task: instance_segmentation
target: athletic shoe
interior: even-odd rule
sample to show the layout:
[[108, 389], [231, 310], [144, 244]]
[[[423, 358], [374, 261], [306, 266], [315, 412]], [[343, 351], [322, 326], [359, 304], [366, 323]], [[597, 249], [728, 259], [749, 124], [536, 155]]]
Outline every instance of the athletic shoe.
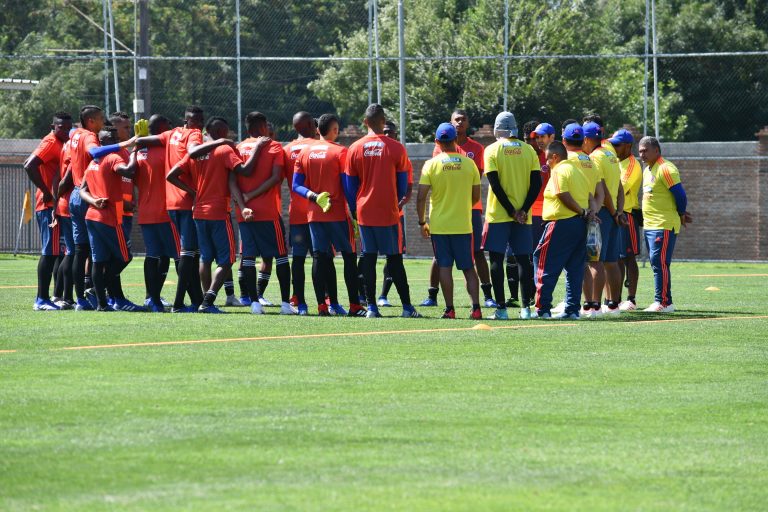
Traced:
[[367, 310], [362, 306], [358, 304], [350, 304], [347, 314], [348, 317], [365, 317]]
[[161, 296], [160, 298], [162, 306], [165, 308], [169, 308], [173, 305], [171, 303]]
[[493, 298], [489, 298], [485, 300], [485, 306], [489, 308], [496, 308], [499, 306]]
[[53, 303], [55, 304], [63, 299], [61, 297], [53, 296], [48, 299]]
[[89, 288], [85, 290], [84, 295], [86, 299], [91, 305], [94, 310], [95, 310], [99, 307], [98, 303], [98, 299], [94, 289], [93, 288]]
[[243, 306], [248, 307], [252, 305], [252, 301], [251, 301], [250, 297], [246, 296], [241, 296], [239, 299], [240, 302]]
[[637, 305], [633, 302], [629, 300], [624, 300], [619, 306], [619, 310], [623, 312], [628, 312], [637, 310]]
[[[281, 305], [280, 314], [283, 315], [294, 315], [298, 314], [298, 310], [289, 303], [287, 302], [282, 302]], [[261, 297], [259, 301], [260, 303], [261, 301]], [[264, 305], [263, 302], [262, 305]]]
[[95, 311], [96, 307], [95, 309], [88, 300], [84, 299], [78, 298], [76, 302], [75, 309], [77, 311]]
[[599, 310], [593, 309], [591, 308], [586, 310], [582, 308], [579, 313], [580, 317], [588, 318], [589, 319], [598, 318], [596, 317], [602, 316], [602, 312]]
[[487, 318], [487, 319], [492, 320], [508, 320], [508, 314], [506, 309], [499, 309], [497, 308], [494, 313], [494, 314], [488, 317]]
[[329, 311], [331, 315], [346, 316], [347, 312], [340, 304], [336, 303], [337, 304], [331, 304], [328, 308]]
[[[300, 306], [299, 305], [298, 299], [296, 295], [294, 295], [290, 297], [289, 302], [292, 306], [296, 307]], [[259, 300], [261, 303], [262, 298], [260, 295]]]
[[[297, 314], [301, 316], [307, 316], [308, 314], [308, 308], [307, 304], [299, 304], [296, 308]], [[282, 311], [281, 309], [281, 314], [283, 314]], [[289, 314], [291, 313], [287, 313], [285, 314]]]
[[33, 306], [33, 311], [51, 311], [60, 310], [60, 307], [55, 304], [49, 299], [43, 299], [37, 298]]
[[563, 312], [554, 316], [553, 318], [561, 320], [576, 320], [580, 319], [580, 315], [579, 314], [574, 312], [570, 313]]
[[607, 305], [603, 305], [601, 308], [601, 313], [605, 315], [618, 315], [622, 312], [621, 311], [618, 306], [614, 308], [611, 308]]
[[108, 305], [109, 306], [103, 307], [99, 307], [95, 310], [98, 312], [112, 312], [116, 311], [114, 308]]
[[147, 310], [142, 306], [137, 305], [126, 299], [115, 299], [111, 306], [114, 310], [118, 311], [133, 312], [146, 312]]
[[148, 311], [152, 313], [165, 313], [165, 309], [161, 302], [161, 304], [157, 304], [150, 300], [150, 304], [147, 308]]
[[52, 301], [55, 305], [59, 307], [60, 310], [70, 310], [74, 309], [74, 304], [68, 301], [63, 299], [59, 299], [58, 301]]
[[552, 314], [558, 314], [564, 312], [567, 306], [566, 302], [562, 301], [550, 310]]
[[401, 317], [406, 318], [422, 318], [422, 315], [417, 312], [413, 306], [404, 306], [401, 315]]
[[531, 311], [529, 307], [524, 307], [520, 309], [519, 317], [520, 319], [525, 320], [530, 320], [532, 317]]
[[669, 304], [668, 306], [664, 306], [658, 302], [653, 302], [650, 306], [643, 310], [644, 312], [665, 313], [674, 313], [675, 309], [673, 304]]
[[380, 318], [383, 316], [376, 310], [368, 310], [365, 315], [365, 318]]
[[438, 306], [438, 302], [430, 297], [428, 297], [419, 305], [422, 307], [434, 307]]
[[264, 310], [262, 305], [257, 301], [250, 303], [250, 307], [252, 315], [253, 314], [260, 314], [258, 315], [264, 314]]
[[259, 296], [258, 300], [261, 305], [266, 307], [270, 307], [275, 305], [270, 301], [262, 296]]
[[238, 298], [234, 295], [229, 295], [226, 297], [225, 306], [241, 307], [244, 306]]
[[172, 308], [171, 312], [174, 313], [196, 313], [200, 307], [196, 305], [191, 305], [189, 306], [185, 306], [181, 308]]
[[547, 311], [545, 311], [537, 314], [537, 318], [545, 320], [552, 319], [552, 315], [551, 312]]
[[473, 309], [470, 315], [470, 319], [475, 320], [482, 320], [483, 318], [481, 309]]
[[447, 307], [441, 317], [441, 319], [454, 319], [456, 318], [455, 311], [453, 308], [448, 309]]
[[392, 307], [386, 296], [381, 296], [377, 301], [377, 306], [380, 307]]
[[515, 308], [520, 307], [520, 305], [518, 299], [509, 298], [505, 303], [505, 307], [508, 308]]
[[328, 305], [324, 303], [318, 305], [318, 316], [324, 317], [328, 317], [332, 315], [329, 311]]
[[214, 305], [210, 305], [206, 307], [205, 307], [201, 305], [198, 309], [198, 313], [211, 314], [224, 314], [226, 313]]

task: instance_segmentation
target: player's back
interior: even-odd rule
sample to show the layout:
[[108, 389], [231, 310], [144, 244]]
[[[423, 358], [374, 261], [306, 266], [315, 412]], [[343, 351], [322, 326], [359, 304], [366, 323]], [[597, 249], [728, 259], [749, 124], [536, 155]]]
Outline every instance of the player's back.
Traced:
[[[285, 159], [282, 145], [276, 141], [272, 141], [262, 149], [250, 175], [251, 176], [237, 175], [237, 183], [240, 190], [244, 193], [254, 190], [271, 177], [274, 165], [279, 167], [284, 175]], [[280, 181], [269, 190], [257, 197], [252, 198], [245, 203], [253, 212], [253, 219], [257, 221], [272, 221], [279, 219], [281, 207]], [[250, 137], [238, 144], [237, 151], [242, 161], [247, 161], [253, 153], [258, 142], [258, 138]], [[244, 222], [239, 207], [237, 207], [238, 222]]]
[[122, 150], [117, 153], [108, 154], [98, 162], [92, 161], [87, 168], [85, 177], [90, 195], [96, 198], [107, 198], [105, 207], [101, 209], [89, 207], [85, 219], [101, 222], [113, 226], [121, 224], [123, 213], [123, 177], [114, 170], [118, 165], [125, 164], [129, 156], [126, 150]]
[[294, 172], [303, 174], [306, 178], [304, 183], [306, 187], [317, 192], [329, 192], [331, 207], [328, 212], [323, 212], [319, 206], [313, 203], [309, 203], [308, 218], [309, 222], [320, 221], [337, 221], [346, 219], [344, 194], [341, 182], [341, 178], [347, 158], [347, 148], [334, 142], [318, 140], [309, 145], [299, 154], [294, 167]]
[[425, 164], [420, 183], [429, 185], [431, 194], [430, 223], [431, 231], [436, 234], [460, 234], [472, 232], [472, 195], [473, 185], [480, 185], [480, 174], [474, 161], [466, 156], [455, 152], [438, 154]]
[[[166, 174], [188, 154], [189, 146], [201, 144], [203, 141], [201, 129], [191, 129], [184, 127], [177, 127], [160, 134], [160, 139], [163, 143], [165, 148], [165, 170]], [[166, 205], [169, 210], [188, 210], [192, 209], [192, 198], [184, 191], [168, 183], [166, 186]], [[185, 177], [180, 177], [184, 181]]]
[[588, 155], [582, 151], [568, 151], [568, 161], [574, 163], [574, 166], [584, 174], [590, 180], [592, 193], [594, 193], [595, 188], [602, 178], [598, 169]]
[[234, 167], [242, 162], [238, 153], [228, 145], [223, 145], [217, 147], [209, 153], [197, 159], [189, 159], [190, 172], [195, 184], [196, 193], [195, 207], [192, 214], [195, 219], [224, 220], [229, 214], [229, 206], [231, 198], [229, 186], [229, 173]]
[[612, 150], [612, 145], [611, 148], [605, 147], [598, 147], [589, 155], [598, 170], [598, 174], [602, 177], [611, 196], [614, 206], [616, 206], [619, 186], [621, 182], [621, 172], [618, 158]]
[[137, 152], [137, 169], [134, 181], [139, 190], [138, 204], [139, 214], [139, 220], [141, 224], [151, 224], [169, 221], [166, 205], [165, 152], [164, 147], [149, 147]]
[[71, 138], [70, 152], [71, 158], [70, 162], [73, 181], [75, 186], [79, 187], [81, 183], [86, 170], [92, 159], [91, 155], [88, 151], [89, 147], [99, 145], [96, 135], [92, 132], [82, 128], [76, 129]]

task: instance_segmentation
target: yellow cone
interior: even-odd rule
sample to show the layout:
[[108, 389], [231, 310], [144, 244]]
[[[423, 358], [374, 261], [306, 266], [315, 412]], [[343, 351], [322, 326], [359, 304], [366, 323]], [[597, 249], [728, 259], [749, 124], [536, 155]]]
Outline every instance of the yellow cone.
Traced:
[[477, 330], [489, 330], [493, 329], [488, 325], [483, 323], [481, 323], [472, 327], [472, 329]]
[[705, 291], [720, 291], [720, 288], [712, 286], [705, 288]]

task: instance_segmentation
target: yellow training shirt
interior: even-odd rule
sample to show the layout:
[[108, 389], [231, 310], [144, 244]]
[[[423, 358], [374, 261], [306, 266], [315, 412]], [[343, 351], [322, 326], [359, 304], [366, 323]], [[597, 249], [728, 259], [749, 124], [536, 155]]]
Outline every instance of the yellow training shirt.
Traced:
[[675, 165], [660, 157], [651, 167], [646, 167], [643, 173], [643, 193], [642, 206], [645, 230], [671, 230], [676, 233], [680, 231], [681, 222], [677, 209], [677, 205], [673, 195], [668, 189], [681, 182], [679, 172]]
[[621, 181], [624, 188], [625, 198], [624, 207], [624, 211], [629, 212], [639, 208], [639, 201], [638, 196], [642, 181], [643, 170], [640, 164], [634, 156], [630, 155], [627, 159], [620, 161], [621, 175]]
[[616, 209], [619, 186], [621, 182], [621, 172], [618, 159], [612, 147], [610, 149], [606, 147], [598, 147], [589, 155], [593, 162], [598, 169], [599, 174], [605, 182], [607, 188], [613, 203]]
[[568, 151], [568, 160], [588, 178], [590, 183], [590, 193], [594, 195], [597, 186], [603, 178], [602, 177], [599, 168], [596, 167], [588, 155], [582, 151]]
[[567, 219], [579, 215], [561, 202], [557, 195], [568, 191], [581, 208], [589, 208], [589, 197], [593, 190], [592, 182], [573, 162], [566, 160], [557, 164], [551, 171], [550, 178], [544, 192], [544, 198], [542, 218], [547, 221]]
[[[530, 187], [530, 172], [541, 170], [537, 154], [531, 146], [520, 140], [513, 138], [505, 138], [497, 141], [486, 148], [484, 154], [485, 174], [497, 172], [501, 185], [515, 209], [521, 208], [524, 202]], [[486, 222], [491, 223], [509, 222], [514, 220], [498, 200], [492, 189], [489, 187], [486, 208]], [[531, 224], [531, 212], [528, 212], [527, 224]]]
[[421, 173], [419, 184], [431, 186], [430, 211], [430, 232], [434, 234], [465, 234], [472, 233], [472, 194], [473, 186], [480, 185], [480, 174], [473, 160], [457, 153], [440, 153], [425, 163]]

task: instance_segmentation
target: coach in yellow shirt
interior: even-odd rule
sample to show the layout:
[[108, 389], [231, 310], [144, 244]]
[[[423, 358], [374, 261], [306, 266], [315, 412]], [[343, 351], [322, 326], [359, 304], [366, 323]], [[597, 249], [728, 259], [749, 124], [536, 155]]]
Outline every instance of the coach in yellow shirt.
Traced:
[[680, 230], [681, 225], [685, 226], [692, 221], [692, 216], [686, 211], [687, 197], [681, 182], [679, 172], [675, 165], [662, 158], [658, 139], [649, 136], [641, 139], [639, 145], [639, 157], [646, 165], [643, 174], [643, 194], [642, 205], [645, 235], [649, 250], [649, 258], [654, 274], [655, 302], [643, 311], [649, 312], [666, 313], [675, 312], [672, 300], [670, 267], [677, 234]]
[[[446, 306], [442, 318], [451, 319], [455, 318], [452, 271], [454, 263], [459, 270], [463, 271], [472, 304], [471, 319], [483, 319], [479, 303], [479, 281], [474, 266], [472, 207], [480, 200], [480, 174], [473, 160], [458, 153], [456, 145], [457, 131], [451, 123], [443, 123], [437, 127], [435, 139], [442, 152], [424, 164], [420, 178], [417, 200], [417, 211], [422, 234], [426, 238], [431, 237], [435, 257], [439, 270], [439, 278]], [[426, 222], [426, 200], [430, 192], [430, 223]]]
[[551, 318], [552, 294], [562, 270], [566, 270], [566, 309], [555, 317], [563, 319], [579, 319], [579, 310], [586, 255], [586, 223], [596, 215], [590, 208], [595, 184], [593, 178], [568, 159], [568, 152], [562, 142], [554, 141], [547, 148], [547, 162], [551, 169], [550, 179], [545, 189], [542, 217], [545, 224], [543, 235], [533, 255], [535, 275], [537, 315], [541, 318]]

